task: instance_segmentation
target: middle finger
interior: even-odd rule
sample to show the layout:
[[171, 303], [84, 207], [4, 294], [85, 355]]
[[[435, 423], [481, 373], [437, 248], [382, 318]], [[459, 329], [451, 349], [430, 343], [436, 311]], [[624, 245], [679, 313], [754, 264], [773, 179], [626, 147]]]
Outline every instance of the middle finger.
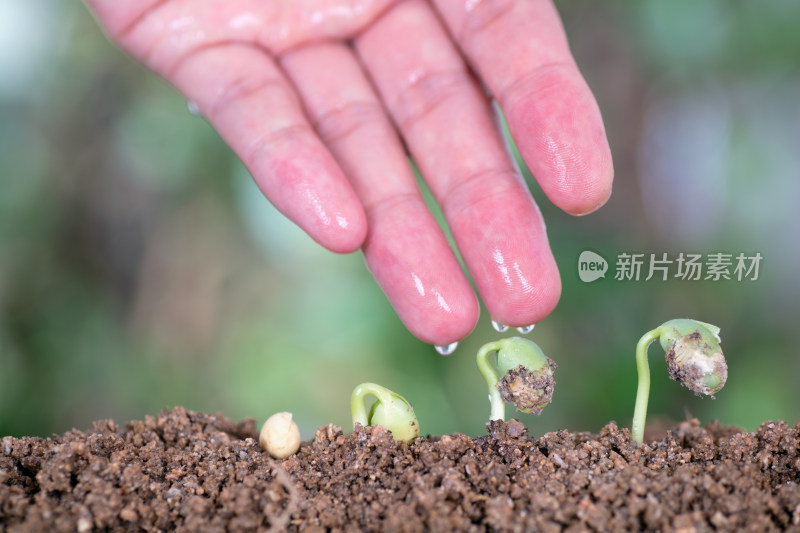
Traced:
[[548, 244], [543, 220], [521, 176], [513, 164], [493, 116], [490, 101], [472, 75], [429, 5], [422, 0], [410, 0], [396, 5], [356, 39], [356, 49], [444, 213], [458, 247], [493, 320], [509, 326], [526, 326], [536, 323], [552, 311], [560, 295], [560, 278]]

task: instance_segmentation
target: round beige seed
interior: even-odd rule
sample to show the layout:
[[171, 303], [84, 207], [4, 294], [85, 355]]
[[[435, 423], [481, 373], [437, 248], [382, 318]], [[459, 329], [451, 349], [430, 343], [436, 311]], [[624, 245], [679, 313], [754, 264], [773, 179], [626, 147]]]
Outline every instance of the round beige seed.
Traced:
[[285, 458], [293, 454], [298, 450], [301, 441], [299, 429], [292, 419], [292, 414], [288, 412], [281, 412], [273, 415], [264, 423], [260, 432], [259, 440], [260, 446], [273, 457], [279, 459]]

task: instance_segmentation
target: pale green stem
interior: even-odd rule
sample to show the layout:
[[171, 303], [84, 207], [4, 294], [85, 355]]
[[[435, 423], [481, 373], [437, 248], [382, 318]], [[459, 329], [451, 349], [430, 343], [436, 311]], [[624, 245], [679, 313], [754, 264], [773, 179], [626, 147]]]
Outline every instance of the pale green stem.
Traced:
[[500, 349], [500, 342], [497, 341], [488, 343], [482, 346], [478, 352], [477, 357], [477, 365], [489, 387], [489, 398], [491, 407], [490, 416], [490, 420], [499, 420], [504, 421], [505, 417], [505, 405], [503, 400], [497, 387], [500, 378], [495, 370], [489, 362], [488, 357], [489, 353]]
[[376, 397], [379, 402], [389, 403], [390, 399], [390, 391], [384, 387], [376, 384], [367, 382], [359, 385], [355, 388], [351, 396], [351, 413], [353, 420], [353, 426], [359, 423], [364, 427], [369, 425], [367, 413], [364, 403], [365, 396], [372, 395]]
[[638, 386], [634, 413], [631, 432], [632, 438], [637, 444], [641, 445], [643, 441], [645, 423], [646, 419], [650, 384], [650, 375], [649, 366], [647, 358], [647, 351], [650, 344], [661, 336], [661, 326], [649, 332], [642, 336], [637, 345], [636, 352], [636, 360], [638, 375]]

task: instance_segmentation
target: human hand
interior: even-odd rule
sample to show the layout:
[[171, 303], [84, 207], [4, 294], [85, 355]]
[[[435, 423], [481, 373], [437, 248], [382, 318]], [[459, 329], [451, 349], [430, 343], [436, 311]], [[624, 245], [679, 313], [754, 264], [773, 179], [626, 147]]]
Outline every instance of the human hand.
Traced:
[[501, 137], [483, 82], [502, 108], [521, 155], [551, 201], [571, 214], [587, 214], [602, 205], [610, 195], [613, 172], [610, 153], [598, 107], [573, 61], [556, 9], [546, 0], [108, 0], [86, 0], [102, 24], [123, 49], [176, 86], [199, 109], [242, 160], [270, 201], [320, 244], [337, 253], [362, 249], [369, 268], [409, 330], [423, 341], [445, 346], [468, 335], [480, 315], [477, 299], [445, 237], [424, 203], [405, 155], [408, 149], [444, 214], [465, 263], [494, 321], [517, 327], [534, 324], [552, 312], [560, 295], [560, 278], [548, 244], [543, 220]]

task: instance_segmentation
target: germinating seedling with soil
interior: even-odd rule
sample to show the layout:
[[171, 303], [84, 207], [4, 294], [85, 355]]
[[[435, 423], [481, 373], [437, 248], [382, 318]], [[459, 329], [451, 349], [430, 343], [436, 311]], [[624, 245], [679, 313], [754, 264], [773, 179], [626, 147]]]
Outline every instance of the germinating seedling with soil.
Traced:
[[[489, 400], [491, 405], [490, 420], [505, 420], [505, 402], [513, 403], [519, 412], [540, 414], [543, 408], [551, 402], [555, 383], [553, 373], [556, 366], [555, 362], [545, 356], [540, 347], [532, 341], [517, 336], [487, 343], [480, 348], [477, 355], [477, 365], [489, 387]], [[490, 355], [496, 351], [496, 368], [490, 362]]]
[[[354, 429], [357, 423], [363, 426], [379, 425], [390, 431], [394, 439], [398, 441], [408, 441], [420, 435], [419, 424], [411, 404], [401, 396], [386, 388], [376, 384], [367, 382], [356, 386], [351, 396], [351, 411]], [[371, 395], [377, 399], [372, 405], [368, 415], [364, 403], [365, 397]]]
[[654, 340], [659, 340], [665, 352], [670, 378], [679, 382], [697, 395], [708, 395], [713, 399], [715, 394], [722, 389], [727, 379], [727, 364], [719, 344], [719, 328], [710, 324], [689, 319], [674, 319], [665, 323], [641, 337], [636, 347], [636, 360], [639, 379], [631, 435], [635, 443], [642, 444], [643, 440], [650, 383], [650, 373], [647, 358], [648, 347]]

